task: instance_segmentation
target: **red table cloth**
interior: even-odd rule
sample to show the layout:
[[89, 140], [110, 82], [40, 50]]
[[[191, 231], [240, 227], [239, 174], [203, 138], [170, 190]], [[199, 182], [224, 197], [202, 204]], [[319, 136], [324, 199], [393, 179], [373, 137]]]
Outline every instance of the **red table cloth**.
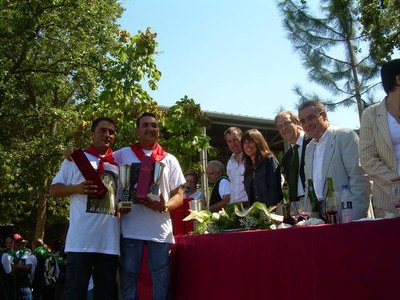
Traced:
[[[191, 300], [202, 299], [333, 299], [400, 299], [400, 279], [399, 275], [400, 267], [400, 218], [357, 222], [334, 225], [324, 225], [273, 230], [261, 230], [230, 232], [215, 234], [188, 236], [177, 236], [171, 255], [171, 287], [173, 299]], [[142, 290], [143, 299], [149, 296], [150, 285]]]

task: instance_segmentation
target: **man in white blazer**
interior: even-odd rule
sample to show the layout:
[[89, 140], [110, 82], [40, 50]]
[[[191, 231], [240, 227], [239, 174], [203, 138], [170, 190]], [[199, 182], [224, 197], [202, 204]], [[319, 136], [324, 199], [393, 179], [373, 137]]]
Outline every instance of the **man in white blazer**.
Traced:
[[305, 169], [306, 181], [311, 178], [314, 182], [314, 187], [317, 197], [321, 200], [326, 198], [327, 192], [327, 176], [333, 179], [334, 190], [340, 193], [342, 185], [348, 185], [350, 190], [353, 204], [353, 215], [354, 219], [359, 219], [367, 216], [368, 206], [369, 208], [370, 183], [367, 175], [360, 165], [358, 153], [358, 136], [353, 130], [334, 127], [329, 123], [325, 106], [319, 101], [306, 101], [301, 104], [298, 109], [299, 118], [305, 132], [313, 140], [306, 146], [305, 163]]

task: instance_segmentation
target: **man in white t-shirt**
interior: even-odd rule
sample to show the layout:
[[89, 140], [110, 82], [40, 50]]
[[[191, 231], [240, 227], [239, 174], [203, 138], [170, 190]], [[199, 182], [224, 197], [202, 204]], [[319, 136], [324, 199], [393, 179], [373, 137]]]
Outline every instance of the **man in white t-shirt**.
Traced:
[[231, 183], [230, 199], [230, 203], [240, 202], [247, 206], [248, 198], [244, 188], [244, 170], [245, 170], [242, 158], [242, 149], [241, 144], [242, 130], [237, 127], [229, 127], [224, 133], [224, 137], [226, 142], [229, 149], [232, 153], [227, 163], [227, 174]]
[[118, 266], [120, 225], [116, 210], [116, 196], [118, 177], [118, 164], [113, 160], [111, 148], [116, 136], [116, 124], [111, 118], [102, 117], [93, 121], [91, 131], [92, 146], [85, 150], [84, 154], [103, 182], [107, 189], [106, 193], [102, 197], [97, 197], [97, 186], [91, 181], [85, 179], [76, 163], [68, 160], [63, 161], [61, 168], [53, 180], [49, 190], [51, 196], [58, 197], [70, 197], [70, 222], [66, 240], [65, 251], [68, 257], [65, 285], [65, 299], [86, 299], [87, 290], [90, 277], [93, 271], [94, 285], [94, 299], [110, 299], [115, 291], [117, 266]]
[[185, 179], [177, 159], [172, 154], [165, 152], [157, 142], [160, 131], [156, 114], [146, 112], [137, 117], [136, 124], [136, 133], [139, 138], [138, 142], [114, 152], [114, 158], [120, 164], [141, 163], [144, 156], [151, 156], [154, 162], [159, 162], [165, 165], [160, 182], [160, 201], [154, 201], [149, 197], [136, 199], [132, 209], [121, 216], [121, 251], [119, 275], [119, 299], [138, 299], [137, 285], [141, 264], [144, 243], [148, 247], [148, 262], [153, 284], [152, 293], [154, 299], [169, 299], [169, 280], [170, 276], [169, 265], [169, 256], [171, 245], [174, 241], [171, 218], [169, 212], [181, 206], [183, 202], [183, 187]]

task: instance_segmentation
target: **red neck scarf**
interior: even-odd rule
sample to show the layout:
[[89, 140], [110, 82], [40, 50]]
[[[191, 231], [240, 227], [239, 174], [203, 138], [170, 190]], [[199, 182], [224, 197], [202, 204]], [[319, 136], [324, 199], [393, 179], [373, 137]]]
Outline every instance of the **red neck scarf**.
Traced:
[[106, 153], [102, 157], [100, 154], [93, 144], [89, 147], [89, 148], [84, 151], [90, 154], [91, 154], [100, 159], [100, 160], [97, 172], [99, 175], [103, 173], [104, 171], [104, 162], [106, 162], [114, 165], [118, 165], [117, 161], [116, 163], [112, 155], [113, 152], [111, 148], [107, 149]]
[[[164, 151], [162, 147], [157, 143], [156, 143], [152, 151], [152, 153], [151, 155], [154, 161], [158, 162], [162, 160], [168, 153]], [[143, 148], [140, 144], [141, 143], [136, 142], [130, 146], [132, 150], [136, 155], [140, 161], [141, 161], [144, 155]]]

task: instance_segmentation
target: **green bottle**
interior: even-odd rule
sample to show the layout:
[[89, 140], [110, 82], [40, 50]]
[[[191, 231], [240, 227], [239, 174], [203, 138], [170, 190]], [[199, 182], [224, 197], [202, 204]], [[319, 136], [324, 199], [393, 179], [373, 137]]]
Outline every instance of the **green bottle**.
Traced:
[[325, 202], [326, 208], [326, 213], [327, 223], [331, 224], [335, 224], [339, 223], [338, 214], [338, 202], [333, 186], [333, 181], [331, 177], [328, 177], [327, 180], [328, 189], [326, 198]]
[[311, 216], [313, 218], [320, 218], [319, 207], [318, 199], [315, 193], [313, 183], [313, 179], [308, 179], [308, 190], [307, 197], [308, 197], [312, 207], [312, 211]]

